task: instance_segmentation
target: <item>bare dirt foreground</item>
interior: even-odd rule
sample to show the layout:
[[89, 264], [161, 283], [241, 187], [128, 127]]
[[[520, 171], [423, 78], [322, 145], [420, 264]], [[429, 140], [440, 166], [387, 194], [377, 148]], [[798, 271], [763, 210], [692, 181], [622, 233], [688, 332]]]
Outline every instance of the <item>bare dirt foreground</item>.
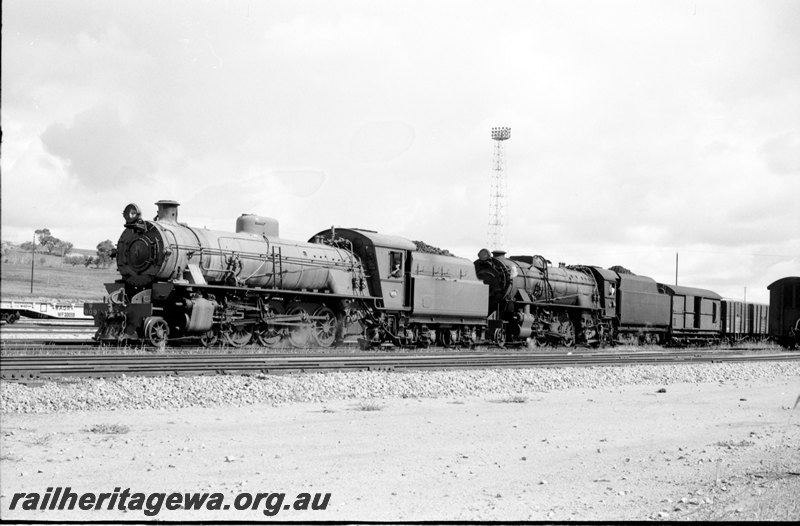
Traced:
[[[800, 378], [792, 376], [768, 380], [669, 385], [662, 394], [652, 385], [542, 392], [527, 396], [493, 396], [428, 399], [339, 400], [327, 402], [161, 410], [157, 409], [2, 415], [2, 465], [0, 509], [3, 519], [42, 520], [503, 520], [800, 520], [800, 406], [793, 408], [800, 392]], [[58, 486], [70, 486], [74, 492], [112, 493], [116, 487], [136, 492], [222, 492], [229, 510], [166, 510], [150, 518], [141, 511], [29, 511], [9, 508], [15, 492], [44, 492]], [[286, 493], [282, 509], [303, 492], [331, 494], [326, 510], [281, 509], [272, 518], [264, 514], [266, 499], [255, 510], [235, 511], [233, 501], [240, 492]], [[113, 432], [127, 425], [127, 433]]]

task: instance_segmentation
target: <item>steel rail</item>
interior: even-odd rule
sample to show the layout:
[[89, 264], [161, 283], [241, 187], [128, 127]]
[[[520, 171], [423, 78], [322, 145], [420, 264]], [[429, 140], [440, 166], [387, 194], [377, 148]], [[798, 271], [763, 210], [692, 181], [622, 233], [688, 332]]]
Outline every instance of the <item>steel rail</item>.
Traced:
[[304, 355], [266, 355], [262, 354], [220, 355], [142, 355], [12, 356], [0, 357], [0, 376], [7, 380], [23, 380], [37, 378], [72, 376], [102, 377], [126, 375], [185, 375], [259, 373], [270, 374], [292, 372], [375, 370], [382, 371], [505, 368], [519, 368], [653, 364], [782, 361], [800, 360], [800, 353], [743, 354], [739, 353], [677, 353], [663, 352], [614, 354], [606, 353], [569, 354], [563, 353], [534, 354], [528, 353], [484, 353], [461, 353], [400, 355], [396, 354]]
[[28, 326], [49, 327], [57, 326], [72, 327], [94, 327], [94, 321], [91, 319], [50, 318], [37, 319], [23, 317], [11, 324], [8, 323], [0, 324], [0, 332], [9, 329]]

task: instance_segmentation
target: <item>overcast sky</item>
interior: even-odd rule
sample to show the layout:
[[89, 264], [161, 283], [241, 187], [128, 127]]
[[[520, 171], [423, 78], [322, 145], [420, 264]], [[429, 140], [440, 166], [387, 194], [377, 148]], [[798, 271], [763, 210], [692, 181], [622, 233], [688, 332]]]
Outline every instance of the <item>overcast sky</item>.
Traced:
[[491, 126], [511, 126], [511, 139], [505, 143], [509, 197], [506, 212], [508, 250], [515, 254], [541, 254], [554, 262], [623, 266], [669, 284], [675, 280], [675, 252], [680, 252], [680, 284], [710, 288], [727, 297], [768, 301], [767, 285], [780, 277], [800, 274], [800, 0], [787, 1], [580, 1], [409, 1], [201, 1], [4, 0], [2, 15], [2, 239], [22, 243], [41, 227], [83, 249], [120, 236], [124, 205], [136, 201], [150, 218], [159, 199], [179, 200], [181, 222], [232, 231], [237, 216], [245, 212], [277, 217], [283, 238], [302, 240], [329, 226], [362, 227], [424, 241], [471, 259], [486, 245], [492, 158]]

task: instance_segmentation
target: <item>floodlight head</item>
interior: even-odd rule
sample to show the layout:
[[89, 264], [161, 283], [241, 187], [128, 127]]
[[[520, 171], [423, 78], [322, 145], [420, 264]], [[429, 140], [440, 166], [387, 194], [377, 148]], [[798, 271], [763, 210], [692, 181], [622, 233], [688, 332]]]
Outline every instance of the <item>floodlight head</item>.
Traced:
[[498, 141], [507, 140], [510, 138], [510, 127], [492, 127], [491, 138]]

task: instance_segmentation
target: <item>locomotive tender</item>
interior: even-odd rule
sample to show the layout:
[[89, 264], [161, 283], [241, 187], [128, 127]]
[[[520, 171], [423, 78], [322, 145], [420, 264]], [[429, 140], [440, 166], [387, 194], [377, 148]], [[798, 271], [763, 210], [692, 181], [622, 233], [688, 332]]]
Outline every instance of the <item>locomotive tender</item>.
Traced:
[[208, 347], [221, 340], [232, 346], [244, 346], [254, 339], [259, 345], [274, 346], [284, 340], [295, 347], [313, 346], [329, 347], [352, 333], [363, 334], [365, 345], [384, 343], [427, 345], [435, 340], [442, 345], [473, 342], [482, 337], [486, 321], [487, 287], [476, 278], [472, 264], [466, 259], [418, 252], [415, 244], [405, 239], [357, 229], [332, 229], [318, 233], [308, 243], [279, 239], [278, 224], [274, 219], [250, 215], [240, 216], [234, 233], [193, 227], [177, 221], [177, 201], [157, 201], [158, 212], [154, 220], [144, 220], [138, 205], [130, 204], [124, 209], [125, 228], [118, 242], [116, 259], [121, 279], [107, 285], [108, 302], [85, 305], [86, 313], [93, 316], [99, 328], [95, 338], [102, 342], [144, 341], [160, 347], [170, 340], [193, 339]]
[[[553, 266], [543, 256], [506, 256], [504, 252], [481, 250], [476, 261], [424, 251], [408, 239], [363, 229], [329, 228], [302, 242], [281, 239], [276, 219], [246, 214], [237, 219], [235, 232], [201, 229], [178, 222], [176, 201], [157, 201], [158, 213], [152, 221], [143, 219], [139, 207], [131, 203], [124, 209], [125, 227], [117, 246], [117, 263], [121, 279], [107, 285], [108, 301], [85, 305], [85, 313], [94, 317], [98, 330], [95, 338], [102, 342], [141, 341], [160, 347], [170, 341], [198, 341], [206, 347], [221, 341], [236, 348], [252, 342], [269, 347], [285, 342], [295, 347], [335, 345], [351, 334], [365, 347], [387, 343], [398, 345], [472, 345], [480, 342], [502, 345], [601, 345], [618, 343], [683, 344], [766, 338], [768, 317], [777, 311], [765, 305], [726, 300], [711, 290], [657, 283], [654, 279], [588, 265]], [[792, 338], [800, 331], [797, 313], [787, 315], [793, 325]], [[792, 292], [792, 304], [796, 310], [800, 292]]]

